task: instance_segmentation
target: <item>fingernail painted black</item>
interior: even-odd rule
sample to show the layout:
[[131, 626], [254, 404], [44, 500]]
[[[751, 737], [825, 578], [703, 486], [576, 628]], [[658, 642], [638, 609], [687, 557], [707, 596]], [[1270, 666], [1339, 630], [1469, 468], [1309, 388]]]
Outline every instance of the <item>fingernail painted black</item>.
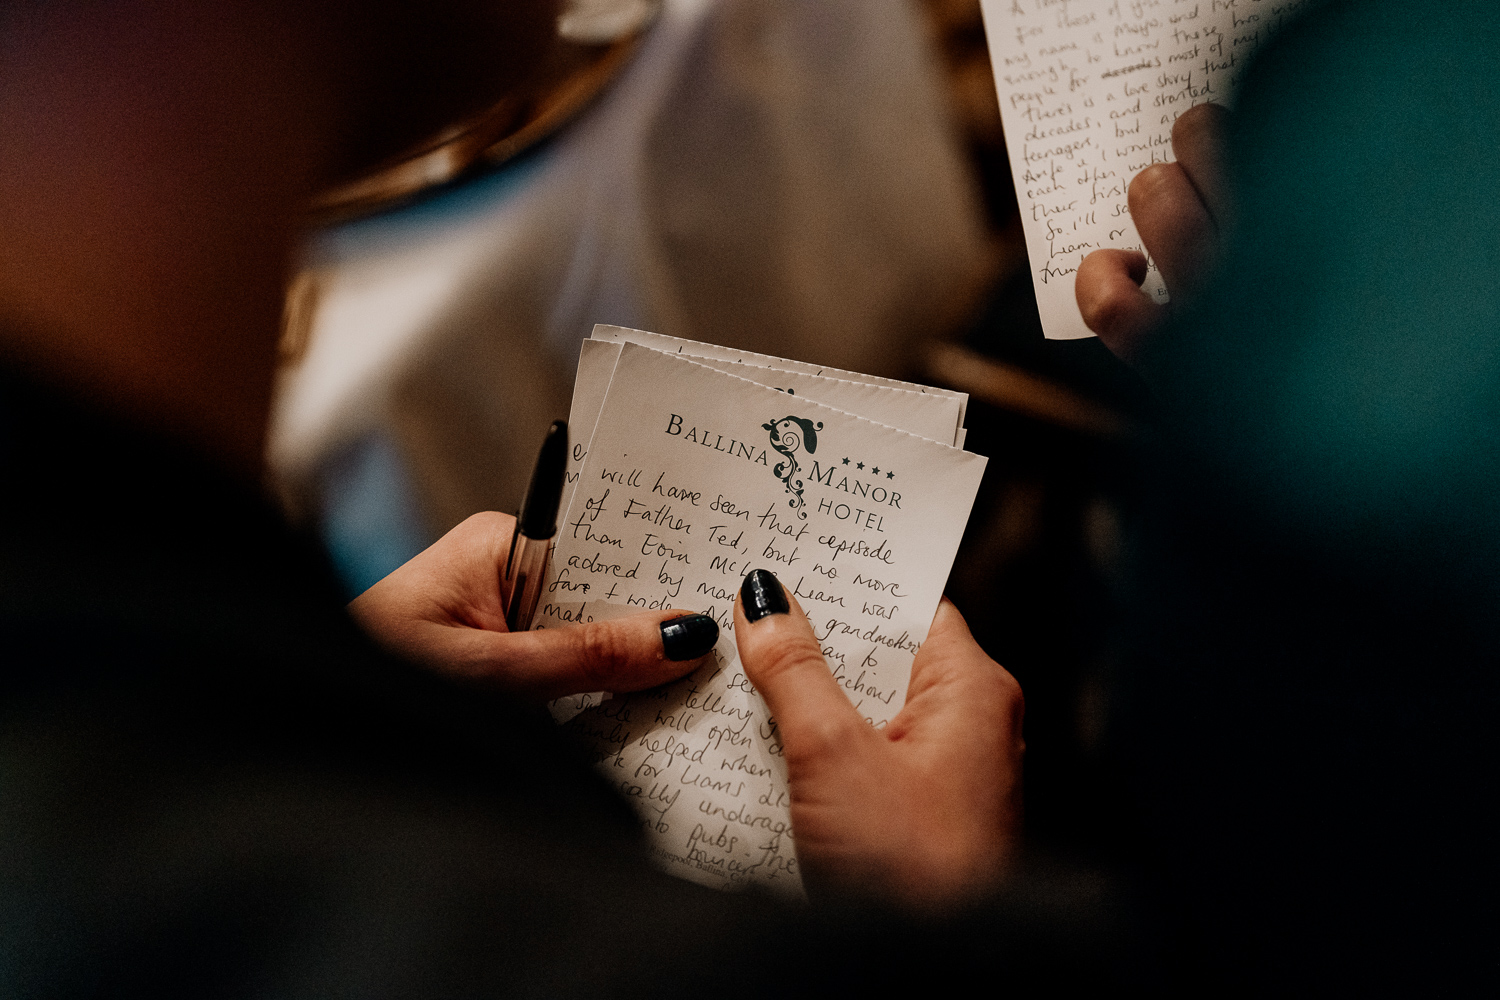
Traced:
[[752, 623], [772, 614], [785, 614], [789, 612], [789, 604], [785, 593], [774, 574], [764, 569], [756, 569], [747, 575], [742, 585], [740, 593], [746, 617]]
[[713, 618], [702, 614], [690, 614], [662, 622], [661, 629], [664, 654], [668, 660], [683, 661], [697, 658], [704, 655], [714, 646], [719, 634], [719, 626]]

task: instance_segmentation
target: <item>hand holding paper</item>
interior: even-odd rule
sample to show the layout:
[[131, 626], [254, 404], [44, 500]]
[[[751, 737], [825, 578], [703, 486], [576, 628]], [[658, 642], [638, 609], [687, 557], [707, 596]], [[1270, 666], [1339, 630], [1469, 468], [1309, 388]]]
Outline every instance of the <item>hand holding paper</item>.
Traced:
[[628, 697], [567, 699], [553, 711], [594, 752], [601, 773], [636, 807], [655, 859], [675, 874], [719, 888], [758, 885], [794, 896], [803, 892], [780, 725], [737, 658], [733, 606], [743, 578], [756, 569], [773, 571], [806, 613], [825, 676], [855, 719], [872, 732], [888, 727], [903, 709], [914, 658], [923, 647], [986, 462], [958, 448], [966, 399], [960, 394], [614, 328], [600, 328], [582, 351], [571, 423], [593, 431], [587, 447], [574, 450], [574, 488], [536, 625], [548, 630], [609, 620], [633, 608], [676, 608], [708, 614], [726, 630], [711, 662], [674, 685]]
[[[1138, 210], [1132, 179], [1148, 169], [1158, 170], [1158, 179], [1181, 177], [1158, 169], [1186, 155], [1173, 124], [1191, 109], [1213, 102], [1230, 102], [1258, 47], [1310, 6], [1307, 0], [1072, 0], [1060, 4], [1030, 0], [981, 0], [1006, 142], [1044, 335], [1057, 339], [1085, 338], [1091, 332], [1079, 307], [1095, 310], [1098, 324], [1138, 332], [1150, 323], [1144, 304], [1163, 303], [1187, 290], [1152, 253], [1150, 232]], [[1075, 281], [1090, 254], [1109, 249], [1110, 274], [1121, 288], [1102, 303], [1075, 297]], [[1196, 191], [1212, 206], [1214, 195], [1200, 186]], [[1125, 280], [1138, 294], [1125, 296]]]
[[1095, 250], [1084, 259], [1077, 274], [1076, 295], [1084, 321], [1114, 353], [1127, 360], [1136, 359], [1171, 313], [1171, 304], [1158, 304], [1140, 286], [1146, 276], [1148, 255], [1157, 262], [1170, 287], [1177, 289], [1177, 305], [1192, 301], [1216, 264], [1231, 208], [1222, 156], [1229, 111], [1208, 103], [1188, 110], [1171, 129], [1177, 161], [1148, 167], [1133, 179], [1128, 190], [1131, 214], [1140, 232], [1146, 252], [1112, 249]]
[[499, 569], [508, 551], [515, 521], [510, 515], [490, 512], [475, 514], [353, 601], [349, 611], [369, 633], [390, 650], [448, 675], [485, 683], [524, 697], [545, 699], [594, 690], [635, 691], [668, 682], [699, 666], [717, 634], [717, 627], [705, 621], [688, 642], [682, 641], [681, 611], [652, 611], [597, 623], [580, 630], [507, 633], [500, 593]]
[[766, 581], [747, 579], [735, 616], [735, 635], [744, 669], [778, 722], [788, 775], [791, 817], [802, 875], [811, 892], [861, 896], [886, 895], [918, 908], [939, 908], [981, 896], [999, 880], [1019, 834], [1022, 695], [1013, 677], [978, 648], [955, 606], [942, 600], [925, 644], [914, 660], [906, 704], [886, 728], [877, 730], [865, 723], [831, 675], [807, 617], [794, 597], [782, 596], [784, 611], [756, 599], [760, 590], [781, 588], [768, 574]]
[[[476, 515], [354, 602], [351, 611], [387, 646], [439, 670], [553, 700], [553, 713], [594, 753], [599, 771], [635, 807], [655, 860], [677, 875], [717, 887], [759, 886], [801, 896], [805, 870], [815, 893], [877, 895], [926, 909], [959, 902], [991, 887], [1014, 844], [1022, 704], [1016, 682], [976, 646], [955, 609], [938, 603], [986, 461], [961, 449], [965, 395], [605, 326], [582, 351], [571, 421], [580, 433], [570, 461], [570, 498], [533, 632], [506, 633], [498, 575], [515, 524], [505, 514]], [[748, 575], [776, 607], [750, 623], [736, 597]]]

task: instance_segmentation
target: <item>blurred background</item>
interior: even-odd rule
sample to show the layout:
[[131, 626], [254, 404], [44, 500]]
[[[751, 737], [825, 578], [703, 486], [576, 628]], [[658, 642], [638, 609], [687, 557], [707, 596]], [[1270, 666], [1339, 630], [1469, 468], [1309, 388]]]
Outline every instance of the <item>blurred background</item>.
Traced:
[[546, 426], [567, 413], [578, 346], [595, 323], [610, 323], [968, 391], [968, 449], [991, 458], [948, 588], [982, 645], [1017, 676], [1027, 694], [1027, 830], [1032, 849], [1083, 864], [1119, 861], [1129, 838], [1112, 752], [1113, 587], [1131, 503], [1132, 441], [1151, 417], [1144, 387], [1095, 340], [1046, 342], [1041, 334], [977, 0], [570, 0], [553, 50], [533, 79], [495, 106], [319, 199], [301, 271], [289, 291], [270, 455], [275, 486], [296, 519], [320, 533], [353, 596], [479, 509], [515, 510]]

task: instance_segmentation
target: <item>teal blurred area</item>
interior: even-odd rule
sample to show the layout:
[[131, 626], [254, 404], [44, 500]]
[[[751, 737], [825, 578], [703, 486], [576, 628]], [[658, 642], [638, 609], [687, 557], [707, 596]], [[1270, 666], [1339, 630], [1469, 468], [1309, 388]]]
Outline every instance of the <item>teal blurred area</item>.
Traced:
[[1158, 360], [1158, 381], [1181, 407], [1183, 428], [1237, 510], [1342, 559], [1396, 552], [1445, 573], [1491, 563], [1500, 553], [1500, 524], [1493, 513], [1500, 480], [1500, 201], [1479, 178], [1500, 134], [1500, 24], [1466, 5], [1338, 5], [1325, 9], [1255, 69], [1237, 117], [1233, 154], [1241, 199], [1235, 236], [1217, 294], [1184, 323]]

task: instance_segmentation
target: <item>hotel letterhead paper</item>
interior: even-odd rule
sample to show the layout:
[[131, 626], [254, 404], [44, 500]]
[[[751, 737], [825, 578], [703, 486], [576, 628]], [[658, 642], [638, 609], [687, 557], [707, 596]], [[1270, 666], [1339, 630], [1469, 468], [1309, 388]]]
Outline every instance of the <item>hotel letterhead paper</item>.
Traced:
[[[955, 428], [962, 406], [956, 397], [888, 387], [836, 378], [704, 358], [695, 355], [677, 354], [702, 365], [861, 416], [943, 443], [962, 444], [962, 428]], [[569, 499], [588, 450], [588, 444], [624, 342], [587, 340], [582, 342], [569, 421], [574, 437], [570, 450], [565, 497]]]
[[737, 663], [732, 634], [734, 597], [747, 571], [770, 568], [803, 605], [833, 673], [858, 711], [875, 726], [884, 726], [903, 706], [913, 657], [925, 639], [987, 462], [979, 456], [632, 343], [621, 349], [558, 541], [535, 627], [558, 627], [633, 610], [668, 607], [711, 614], [724, 630], [712, 662], [689, 677], [659, 689], [586, 706], [566, 723], [594, 752], [600, 770], [636, 807], [658, 863], [681, 877], [721, 889], [754, 884], [792, 895], [801, 893], [788, 807], [786, 775], [774, 721]]

